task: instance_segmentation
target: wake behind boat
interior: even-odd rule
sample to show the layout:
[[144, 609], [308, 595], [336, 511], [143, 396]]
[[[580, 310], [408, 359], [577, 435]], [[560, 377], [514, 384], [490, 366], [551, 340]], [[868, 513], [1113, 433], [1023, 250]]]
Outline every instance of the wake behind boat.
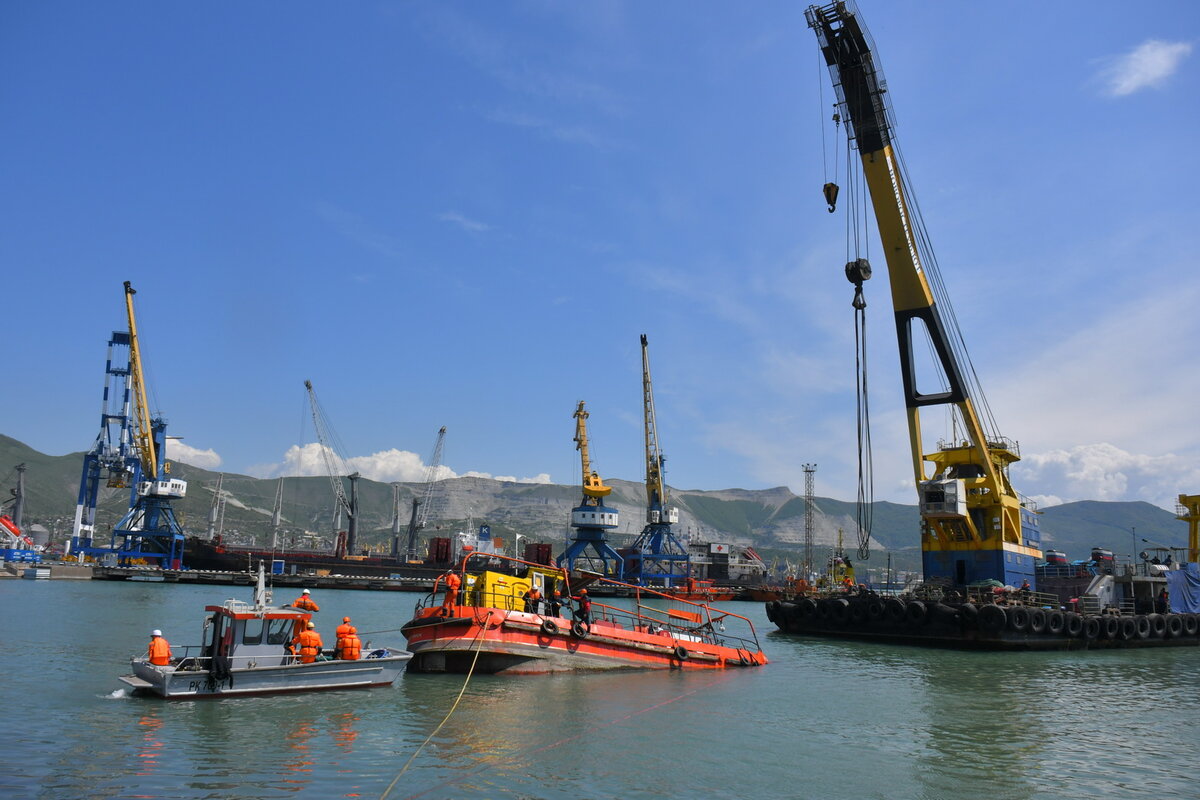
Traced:
[[133, 674], [118, 678], [136, 692], [154, 694], [167, 698], [187, 698], [243, 695], [392, 685], [412, 656], [411, 652], [383, 647], [364, 651], [363, 657], [354, 659], [330, 659], [334, 649], [322, 649], [310, 663], [293, 653], [292, 640], [311, 620], [313, 614], [290, 606], [272, 607], [264, 582], [264, 572], [260, 564], [253, 605], [231, 599], [220, 606], [206, 606], [201, 645], [184, 647], [181, 656], [163, 664], [153, 664], [147, 656], [131, 659]]
[[[401, 628], [413, 656], [408, 670], [418, 672], [521, 674], [581, 670], [634, 669], [715, 669], [738, 666], [759, 666], [767, 663], [751, 621], [742, 616], [593, 574], [574, 578], [565, 570], [506, 557], [475, 554], [465, 557], [459, 569], [438, 579], [431, 594], [418, 603], [413, 619]], [[587, 585], [627, 593], [633, 608], [610, 605], [588, 599]], [[489, 559], [511, 569], [502, 572], [485, 568]], [[446, 595], [441, 606], [434, 603], [439, 589]], [[473, 569], [469, 568], [473, 559], [481, 563]]]

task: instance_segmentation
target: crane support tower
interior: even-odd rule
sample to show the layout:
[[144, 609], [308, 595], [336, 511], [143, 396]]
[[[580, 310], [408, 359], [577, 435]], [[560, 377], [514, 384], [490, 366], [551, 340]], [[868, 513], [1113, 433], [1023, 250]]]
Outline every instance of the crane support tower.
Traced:
[[408, 563], [420, 563], [417, 553], [418, 531], [427, 525], [429, 507], [438, 470], [443, 456], [446, 429], [443, 425], [438, 432], [433, 453], [425, 472], [425, 477], [420, 494], [413, 495], [411, 514], [407, 534], [406, 558]]
[[[590, 547], [601, 562], [603, 573], [623, 580], [624, 566], [622, 556], [607, 542], [607, 531], [617, 528], [620, 518], [616, 509], [604, 505], [604, 500], [612, 491], [612, 487], [606, 486], [591, 465], [586, 422], [589, 416], [584, 401], [579, 401], [574, 417], [576, 421], [575, 444], [581, 454], [583, 499], [580, 504], [572, 510], [571, 525], [575, 530], [574, 539], [557, 559], [557, 566], [571, 570], [575, 569], [576, 562], [583, 558], [586, 550]], [[593, 557], [587, 556], [588, 564], [593, 563]]]
[[[128, 331], [115, 331], [109, 341], [100, 432], [92, 448], [85, 454], [72, 538], [72, 551], [79, 559], [115, 557], [119, 564], [152, 563], [166, 569], [183, 569], [185, 536], [171, 503], [186, 496], [187, 482], [171, 475], [171, 463], [165, 459], [166, 419], [150, 414], [133, 302], [135, 291], [127, 280], [124, 284]], [[130, 489], [129, 510], [114, 527], [108, 547], [96, 545], [95, 515], [102, 477], [108, 488]]]
[[646, 525], [625, 559], [625, 580], [632, 583], [670, 587], [689, 577], [690, 557], [686, 548], [675, 537], [671, 526], [679, 520], [678, 509], [669, 506], [669, 499], [665, 479], [665, 457], [659, 448], [647, 338], [643, 333], [641, 337], [646, 468], [645, 484], [647, 496]]
[[[805, 13], [831, 74], [839, 102], [839, 112], [852, 147], [857, 147], [888, 269], [922, 529], [922, 550], [925, 579], [962, 585], [993, 578], [1011, 586], [1036, 580], [1034, 565], [1042, 556], [1035, 506], [1015, 492], [1009, 482], [1009, 466], [1020, 459], [1018, 445], [992, 431], [986, 432], [979, 412], [987, 406], [979, 387], [967, 385], [975, 376], [940, 284], [936, 264], [907, 186], [902, 162], [892, 136], [893, 122], [886, 99], [886, 86], [856, 9], [848, 1], [810, 6]], [[950, 408], [966, 432], [926, 453], [921, 436], [921, 410], [939, 406]], [[918, 385], [914, 342], [928, 341], [945, 384], [938, 391], [922, 392]], [[847, 276], [859, 285], [871, 272], [865, 258], [847, 263]]]
[[[326, 415], [322, 409], [310, 380], [305, 380], [305, 388], [309, 399], [315, 431], [335, 499], [334, 528], [336, 557], [342, 558], [347, 554], [355, 554], [357, 543], [358, 502], [357, 493], [357, 482], [360, 477], [359, 472], [344, 476], [351, 481], [351, 495], [347, 499], [343, 483], [344, 461], [340, 453], [334, 450], [335, 437]], [[348, 523], [345, 535], [340, 531], [340, 513], [345, 511]]]
[[1188, 523], [1188, 562], [1195, 563], [1200, 561], [1200, 495], [1189, 495], [1179, 494], [1176, 510], [1177, 518]]
[[812, 463], [802, 465], [805, 475], [805, 490], [804, 499], [805, 505], [804, 550], [804, 558], [801, 577], [807, 580], [812, 580], [815, 572], [815, 526], [814, 522], [815, 496], [814, 484], [817, 465]]

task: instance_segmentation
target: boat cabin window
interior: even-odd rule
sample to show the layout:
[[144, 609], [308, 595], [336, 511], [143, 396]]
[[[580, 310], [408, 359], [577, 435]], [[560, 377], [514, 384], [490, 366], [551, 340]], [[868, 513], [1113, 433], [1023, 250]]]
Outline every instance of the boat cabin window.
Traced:
[[267, 643], [274, 645], [287, 644], [292, 640], [293, 620], [289, 619], [274, 619], [269, 620], [267, 636]]
[[242, 643], [248, 645], [256, 645], [261, 644], [263, 635], [264, 621], [260, 618], [252, 618], [244, 620], [244, 625]]

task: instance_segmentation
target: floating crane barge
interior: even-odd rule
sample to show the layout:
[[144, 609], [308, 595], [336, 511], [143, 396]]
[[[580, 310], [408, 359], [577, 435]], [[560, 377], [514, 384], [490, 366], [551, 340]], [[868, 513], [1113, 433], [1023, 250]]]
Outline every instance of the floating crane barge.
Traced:
[[[843, 123], [850, 145], [857, 149], [888, 269], [920, 515], [924, 585], [901, 597], [881, 597], [862, 587], [768, 602], [767, 617], [784, 632], [920, 645], [991, 649], [1074, 649], [1145, 646], [1196, 646], [1200, 641], [1200, 576], [1194, 542], [1186, 564], [1171, 569], [1147, 563], [1119, 570], [1113, 565], [1072, 588], [1068, 596], [1038, 592], [1037, 579], [1043, 555], [1035, 505], [1012, 489], [1008, 468], [1020, 459], [1019, 445], [996, 431], [946, 295], [893, 138], [885, 84], [854, 4], [839, 1], [806, 9], [807, 24], [814, 29], [838, 96], [837, 122]], [[956, 434], [927, 453], [921, 438], [921, 411], [939, 405], [952, 415]], [[931, 392], [918, 378], [916, 343], [927, 342], [941, 386]], [[865, 308], [861, 287], [871, 274], [870, 263], [856, 255], [846, 266], [846, 277], [857, 286], [855, 309]], [[837, 186], [827, 182], [824, 193], [831, 212], [836, 208]]]

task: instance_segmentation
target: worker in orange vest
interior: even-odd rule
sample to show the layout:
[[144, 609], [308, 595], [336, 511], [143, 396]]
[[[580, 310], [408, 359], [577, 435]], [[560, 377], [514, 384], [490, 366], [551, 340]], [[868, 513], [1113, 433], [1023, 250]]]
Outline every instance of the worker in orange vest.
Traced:
[[296, 641], [299, 647], [300, 663], [311, 663], [315, 662], [323, 647], [323, 643], [319, 634], [315, 629], [315, 624], [311, 621], [306, 624], [306, 629], [300, 633]]
[[458, 592], [461, 585], [461, 578], [453, 572], [447, 572], [444, 577], [445, 579], [445, 594], [442, 605], [443, 615], [449, 616], [451, 607], [457, 603]]
[[357, 660], [361, 658], [361, 650], [362, 646], [361, 641], [353, 627], [351, 627], [349, 632], [337, 641], [337, 657], [344, 660]]
[[351, 624], [351, 617], [343, 617], [343, 623], [336, 628], [335, 637], [335, 658], [344, 658], [341, 652], [343, 642], [348, 636], [356, 634], [356, 628]]
[[541, 592], [535, 587], [531, 587], [526, 594], [525, 601], [525, 611], [528, 613], [539, 614], [541, 610]]
[[318, 605], [310, 598], [311, 590], [305, 588], [300, 597], [291, 603], [292, 607], [312, 612], [317, 612], [320, 610]]
[[169, 665], [172, 656], [169, 643], [163, 636], [161, 630], [156, 629], [152, 631], [152, 638], [148, 646], [148, 650], [147, 654], [149, 661], [152, 665], [163, 666]]

